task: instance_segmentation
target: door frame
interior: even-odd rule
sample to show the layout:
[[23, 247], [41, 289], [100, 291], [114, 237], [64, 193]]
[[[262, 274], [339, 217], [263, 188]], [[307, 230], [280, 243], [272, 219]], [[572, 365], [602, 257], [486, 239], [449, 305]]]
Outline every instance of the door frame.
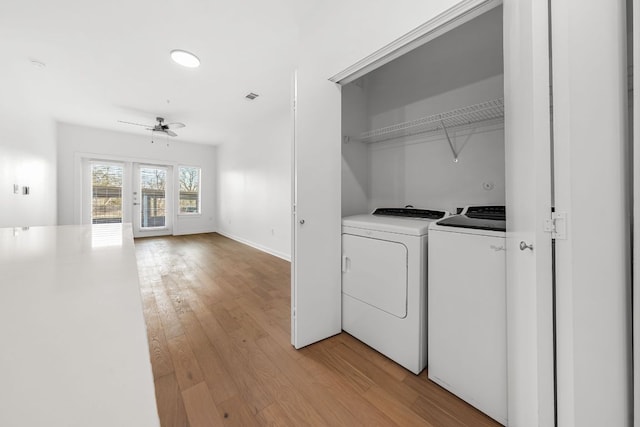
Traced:
[[632, 209], [633, 213], [632, 222], [632, 245], [633, 255], [632, 264], [633, 268], [632, 285], [632, 314], [633, 334], [632, 338], [633, 380], [633, 399], [634, 426], [640, 426], [640, 235], [639, 231], [640, 225], [640, 1], [632, 0], [633, 11], [632, 22], [633, 31], [632, 35], [633, 57], [633, 79], [632, 83], [633, 91], [632, 118], [632, 140], [631, 144], [633, 153], [632, 163]]
[[[533, 292], [537, 297], [534, 301], [523, 298], [528, 292], [516, 291], [509, 297], [507, 322], [510, 323], [511, 317], [520, 316], [514, 327], [508, 329], [508, 378], [523, 370], [528, 370], [527, 374], [518, 378], [522, 383], [508, 389], [509, 417], [515, 424], [530, 425], [552, 425], [555, 415], [553, 303], [551, 285], [552, 271], [551, 236], [542, 229], [542, 221], [537, 221], [531, 239], [544, 248], [539, 255], [546, 258], [535, 264], [537, 279]], [[503, 4], [503, 0], [463, 0], [451, 8], [365, 58], [328, 79], [340, 86], [350, 82], [419, 46], [497, 6]], [[512, 15], [504, 19], [536, 18], [530, 33], [517, 36], [535, 46], [533, 54], [543, 53], [535, 58], [526, 58], [537, 62], [537, 75], [526, 82], [529, 90], [534, 86], [545, 96], [532, 98], [522, 97], [529, 112], [534, 110], [542, 116], [539, 121], [547, 126], [538, 130], [540, 136], [546, 134], [547, 142], [551, 133], [549, 112], [548, 19], [548, 3], [530, 0], [527, 9], [505, 0], [511, 7]], [[544, 160], [548, 164], [540, 170], [547, 175], [548, 188], [540, 191], [544, 200], [538, 199], [536, 203], [545, 205], [540, 210], [548, 209], [550, 216], [551, 192], [551, 166], [550, 145], [537, 154], [543, 158], [545, 150], [548, 154]], [[521, 261], [519, 251], [507, 260], [507, 269], [515, 270]], [[513, 253], [521, 236], [512, 229], [509, 238]], [[514, 134], [525, 133], [528, 128], [512, 121]], [[520, 172], [506, 165], [506, 181]], [[535, 335], [524, 340], [517, 337], [530, 335], [530, 328], [535, 328]], [[520, 314], [522, 305], [526, 306], [524, 318]], [[516, 288], [529, 282], [507, 285]], [[292, 226], [295, 234], [296, 223]], [[533, 349], [536, 354], [528, 354]], [[511, 48], [515, 50], [515, 42]], [[505, 77], [505, 93], [507, 83]], [[546, 53], [546, 63], [543, 57]]]
[[125, 208], [131, 206], [131, 163], [110, 158], [102, 158], [93, 156], [91, 157], [82, 157], [80, 160], [80, 179], [76, 180], [76, 188], [78, 189], [74, 194], [74, 200], [77, 200], [76, 205], [78, 207], [77, 214], [80, 220], [75, 223], [84, 224], [92, 224], [92, 214], [91, 210], [92, 196], [91, 164], [109, 164], [118, 165], [123, 167], [122, 191], [122, 223], [130, 223], [132, 216], [131, 209]]
[[[555, 271], [557, 308], [556, 312], [558, 425], [630, 425], [632, 412], [631, 283], [631, 170], [628, 136], [628, 67], [626, 46], [628, 34], [626, 24], [628, 20], [627, 1], [593, 2], [587, 7], [579, 0], [551, 1], [553, 70], [554, 198], [556, 210], [564, 216], [566, 239], [556, 239], [555, 249], [556, 265]], [[605, 216], [606, 227], [593, 226], [602, 222]], [[593, 108], [592, 100], [597, 100], [597, 108]]]
[[[176, 195], [174, 191], [174, 167], [171, 165], [152, 162], [133, 162], [130, 168], [132, 173], [131, 178], [131, 205], [133, 232], [134, 238], [149, 237], [172, 235], [175, 221], [175, 206]], [[154, 167], [161, 168], [166, 170], [165, 194], [165, 227], [151, 227], [144, 230], [141, 223], [141, 217], [142, 201], [140, 197], [140, 169], [145, 167], [154, 168]]]

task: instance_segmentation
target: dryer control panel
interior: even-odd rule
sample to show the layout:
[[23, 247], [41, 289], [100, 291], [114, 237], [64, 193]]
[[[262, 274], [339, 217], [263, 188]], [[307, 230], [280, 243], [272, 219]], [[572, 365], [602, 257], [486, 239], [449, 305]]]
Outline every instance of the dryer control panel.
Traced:
[[506, 215], [504, 206], [468, 206], [461, 215], [452, 216], [442, 220], [438, 221], [438, 225], [444, 226], [496, 231], [506, 231]]
[[487, 219], [496, 220], [500, 220], [504, 221], [506, 219], [505, 206], [468, 206], [465, 211], [464, 214], [470, 218]]
[[422, 209], [410, 208], [378, 208], [373, 212], [373, 216], [374, 215], [396, 216], [414, 218], [434, 219], [438, 219], [442, 218], [446, 216], [446, 212], [442, 211]]

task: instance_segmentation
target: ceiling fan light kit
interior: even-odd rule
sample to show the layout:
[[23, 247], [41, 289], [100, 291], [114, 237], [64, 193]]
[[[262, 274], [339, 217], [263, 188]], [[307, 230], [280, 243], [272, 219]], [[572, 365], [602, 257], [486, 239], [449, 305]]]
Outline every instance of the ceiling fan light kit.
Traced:
[[184, 50], [176, 49], [170, 52], [170, 55], [173, 61], [180, 65], [190, 68], [195, 68], [200, 65], [200, 61], [198, 57], [192, 53]]

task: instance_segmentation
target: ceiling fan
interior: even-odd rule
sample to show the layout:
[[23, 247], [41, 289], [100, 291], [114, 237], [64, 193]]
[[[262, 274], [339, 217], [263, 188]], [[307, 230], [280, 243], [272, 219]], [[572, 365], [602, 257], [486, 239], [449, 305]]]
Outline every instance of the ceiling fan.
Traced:
[[160, 117], [156, 117], [156, 123], [153, 125], [148, 125], [118, 120], [118, 122], [132, 125], [141, 126], [153, 132], [158, 132], [166, 134], [173, 137], [178, 135], [172, 130], [177, 129], [185, 127], [185, 124], [177, 122], [164, 124], [164, 118]]

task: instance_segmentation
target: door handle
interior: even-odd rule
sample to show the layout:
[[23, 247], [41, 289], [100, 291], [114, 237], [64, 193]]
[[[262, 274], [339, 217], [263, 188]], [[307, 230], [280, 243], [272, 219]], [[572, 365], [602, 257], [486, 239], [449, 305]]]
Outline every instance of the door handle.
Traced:
[[527, 244], [526, 242], [522, 241], [521, 241], [519, 245], [520, 250], [523, 251], [527, 249], [533, 251], [533, 244]]
[[134, 202], [133, 205], [136, 206], [141, 204], [139, 203]]
[[302, 225], [306, 224], [305, 223], [305, 221], [306, 220], [303, 219], [299, 220], [299, 224]]
[[345, 255], [343, 255], [342, 258], [342, 272], [345, 273], [349, 270], [348, 269], [350, 261], [349, 257]]

